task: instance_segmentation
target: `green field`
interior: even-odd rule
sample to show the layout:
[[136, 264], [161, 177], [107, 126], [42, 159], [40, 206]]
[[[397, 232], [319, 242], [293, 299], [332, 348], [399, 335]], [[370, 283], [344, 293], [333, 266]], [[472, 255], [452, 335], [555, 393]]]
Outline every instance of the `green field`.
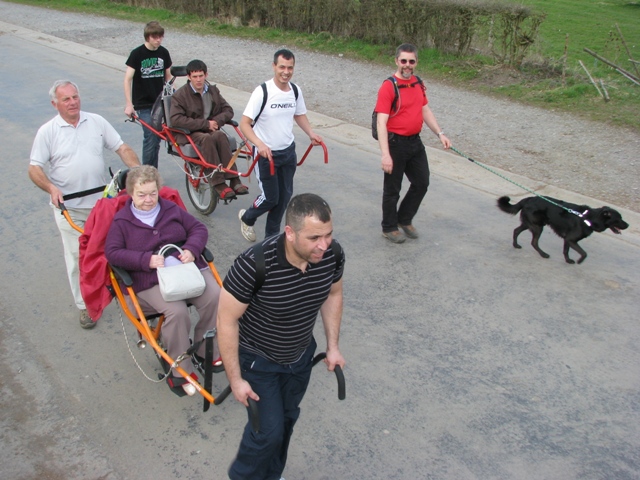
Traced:
[[[569, 34], [568, 52], [570, 61], [585, 60], [593, 58], [582, 52], [584, 47], [607, 54], [607, 58], [618, 60], [630, 67], [627, 54], [618, 38], [616, 26], [617, 23], [634, 58], [640, 59], [640, 1], [616, 0], [603, 1], [589, 0], [525, 0], [521, 2], [511, 2], [525, 5], [546, 13], [547, 17], [541, 26], [541, 52], [547, 57], [559, 59], [564, 55], [565, 35]], [[610, 33], [615, 33], [613, 40]]]
[[[434, 79], [540, 107], [569, 112], [586, 118], [640, 131], [640, 88], [611, 68], [583, 51], [586, 47], [639, 77], [628, 57], [627, 48], [634, 59], [640, 60], [640, 1], [610, 0], [606, 1], [586, 0], [502, 0], [528, 6], [536, 11], [546, 13], [546, 18], [540, 28], [540, 37], [533, 47], [525, 65], [518, 69], [495, 66], [491, 57], [481, 56], [459, 58], [428, 49], [421, 50], [421, 74]], [[357, 40], [347, 40], [326, 34], [303, 34], [275, 29], [259, 29], [247, 27], [235, 27], [210, 19], [200, 19], [192, 15], [177, 15], [166, 10], [137, 8], [102, 0], [12, 0], [20, 3], [109, 16], [134, 21], [144, 22], [153, 18], [172, 28], [195, 32], [256, 39], [279, 44], [286, 44], [328, 53], [341, 53], [346, 56], [392, 66], [390, 53], [394, 51], [395, 45], [370, 45]], [[609, 102], [604, 101], [579, 64], [580, 59], [597, 82], [602, 81], [610, 98]], [[624, 37], [625, 43], [620, 38], [616, 24]], [[565, 43], [567, 43], [567, 56], [564, 62]]]
[[[613, 69], [584, 51], [585, 47], [595, 52], [635, 75], [640, 76], [634, 68], [640, 69], [640, 65], [635, 66], [629, 59], [628, 49], [633, 59], [640, 60], [640, 1], [616, 0], [601, 1], [591, 0], [525, 0], [517, 3], [527, 5], [538, 11], [546, 12], [546, 18], [541, 26], [538, 44], [534, 50], [534, 60], [544, 63], [553, 74], [541, 75], [541, 71], [529, 70], [529, 75], [517, 83], [506, 86], [485, 88], [521, 101], [544, 107], [568, 111], [593, 119], [640, 130], [640, 86], [634, 84]], [[596, 81], [602, 80], [611, 99], [608, 103], [604, 102], [579, 64], [580, 59]], [[567, 57], [566, 61], [567, 77], [564, 87], [558, 74], [567, 44]]]

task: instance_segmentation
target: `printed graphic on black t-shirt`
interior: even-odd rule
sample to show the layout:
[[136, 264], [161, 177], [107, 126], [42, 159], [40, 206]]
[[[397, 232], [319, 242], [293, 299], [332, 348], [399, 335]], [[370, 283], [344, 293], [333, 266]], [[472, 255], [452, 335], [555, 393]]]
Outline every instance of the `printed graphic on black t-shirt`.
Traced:
[[146, 79], [151, 78], [164, 77], [164, 69], [165, 71], [164, 60], [161, 58], [147, 58], [142, 61], [140, 70], [141, 78]]

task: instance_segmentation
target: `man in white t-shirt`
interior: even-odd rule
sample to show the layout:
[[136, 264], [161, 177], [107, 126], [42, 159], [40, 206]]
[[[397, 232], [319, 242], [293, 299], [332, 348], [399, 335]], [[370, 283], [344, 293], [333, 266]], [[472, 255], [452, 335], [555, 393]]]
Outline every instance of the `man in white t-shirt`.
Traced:
[[[71, 227], [58, 209], [63, 201], [75, 224], [82, 228], [92, 208], [101, 196], [106, 180], [103, 153], [105, 148], [116, 153], [129, 168], [140, 164], [137, 155], [120, 137], [111, 124], [99, 115], [81, 111], [81, 103], [77, 85], [67, 80], [57, 80], [49, 91], [52, 106], [58, 111], [58, 115], [42, 126], [36, 134], [30, 156], [29, 177], [35, 184], [50, 195], [50, 204], [54, 207], [54, 216], [62, 238], [66, 266], [70, 284], [76, 305], [80, 311], [80, 323], [83, 328], [92, 328], [96, 325], [87, 313], [84, 301], [80, 293], [78, 260], [79, 250], [79, 233]], [[76, 198], [63, 198], [75, 193], [84, 193]]]
[[[294, 121], [309, 137], [313, 145], [320, 145], [322, 138], [314, 133], [307, 118], [305, 102], [300, 88], [290, 82], [294, 72], [295, 58], [291, 51], [284, 49], [276, 51], [272, 65], [275, 77], [254, 89], [240, 122], [240, 130], [253, 145], [259, 156], [256, 174], [262, 193], [258, 196], [249, 209], [240, 211], [241, 231], [246, 240], [253, 242], [257, 239], [253, 226], [259, 216], [268, 212], [265, 231], [265, 238], [280, 233], [281, 222], [288, 203], [293, 193], [293, 181], [297, 164], [293, 128]], [[270, 160], [274, 160], [275, 176], [270, 173]]]

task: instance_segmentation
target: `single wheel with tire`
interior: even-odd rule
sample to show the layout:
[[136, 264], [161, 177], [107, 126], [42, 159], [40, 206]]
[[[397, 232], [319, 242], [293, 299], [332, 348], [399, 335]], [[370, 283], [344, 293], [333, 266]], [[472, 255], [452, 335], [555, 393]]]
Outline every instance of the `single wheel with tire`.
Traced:
[[210, 180], [213, 173], [213, 169], [200, 167], [200, 166], [187, 163], [185, 166], [187, 192], [190, 200], [196, 210], [205, 215], [209, 215], [216, 209], [218, 202], [218, 195], [215, 189], [211, 186]]

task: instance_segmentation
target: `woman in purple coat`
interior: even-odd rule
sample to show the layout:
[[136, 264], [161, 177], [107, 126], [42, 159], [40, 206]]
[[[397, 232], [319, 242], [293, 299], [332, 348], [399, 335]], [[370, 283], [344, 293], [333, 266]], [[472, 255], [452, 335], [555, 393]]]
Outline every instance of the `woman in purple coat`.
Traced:
[[[115, 216], [107, 236], [105, 246], [105, 255], [110, 264], [126, 269], [130, 273], [137, 298], [144, 314], [162, 313], [165, 317], [162, 327], [162, 340], [168, 354], [174, 359], [185, 353], [190, 346], [191, 322], [187, 302], [195, 306], [199, 316], [194, 332], [194, 339], [201, 339], [206, 331], [215, 328], [220, 289], [207, 264], [201, 257], [208, 239], [208, 231], [206, 226], [176, 204], [159, 197], [160, 178], [156, 168], [146, 165], [130, 169], [126, 181], [126, 189], [130, 196], [125, 205]], [[179, 301], [168, 302], [163, 299], [158, 286], [157, 269], [181, 263], [195, 262], [203, 274], [206, 284], [205, 292], [197, 297]], [[187, 395], [194, 395], [197, 389], [172, 370], [167, 381], [171, 387], [181, 386]], [[156, 253], [166, 244], [182, 244], [183, 254], [174, 251], [172, 256], [165, 257]], [[191, 358], [186, 358], [179, 365], [190, 374], [194, 374], [194, 367]], [[205, 345], [203, 341], [195, 355], [199, 362], [204, 356]], [[220, 366], [221, 362], [217, 360], [213, 365]]]

